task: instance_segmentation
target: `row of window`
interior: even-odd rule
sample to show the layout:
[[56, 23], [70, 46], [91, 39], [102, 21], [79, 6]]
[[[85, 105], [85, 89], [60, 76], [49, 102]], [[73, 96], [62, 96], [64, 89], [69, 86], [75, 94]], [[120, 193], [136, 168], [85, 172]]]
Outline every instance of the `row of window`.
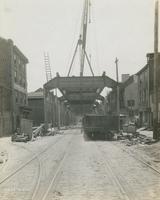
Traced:
[[14, 64], [18, 66], [19, 65], [20, 66], [21, 65], [23, 69], [25, 67], [24, 62], [22, 59], [19, 58], [21, 57], [15, 54], [14, 55]]
[[139, 91], [140, 97], [139, 101], [140, 99], [140, 103], [142, 103], [146, 102], [147, 104], [148, 100], [148, 94], [147, 89], [143, 89], [145, 90], [141, 90]]
[[18, 65], [15, 63], [14, 64], [15, 71], [19, 71], [21, 73], [25, 75], [25, 64], [22, 63]]
[[18, 74], [16, 70], [14, 73], [14, 79], [15, 83], [16, 83], [21, 86], [25, 89], [26, 87], [26, 80], [23, 76], [19, 75]]
[[7, 88], [4, 88], [0, 87], [0, 114], [1, 114], [6, 111], [9, 111], [11, 108], [11, 100], [10, 102], [11, 96], [11, 91], [6, 89]]
[[135, 105], [135, 100], [128, 100], [127, 103], [128, 107], [134, 107]]
[[26, 88], [26, 69], [25, 69], [26, 67], [23, 60], [20, 59], [18, 55], [14, 54], [14, 77], [15, 83], [16, 83], [24, 88]]
[[17, 104], [26, 105], [27, 103], [27, 95], [23, 93], [16, 90], [15, 91], [15, 101]]

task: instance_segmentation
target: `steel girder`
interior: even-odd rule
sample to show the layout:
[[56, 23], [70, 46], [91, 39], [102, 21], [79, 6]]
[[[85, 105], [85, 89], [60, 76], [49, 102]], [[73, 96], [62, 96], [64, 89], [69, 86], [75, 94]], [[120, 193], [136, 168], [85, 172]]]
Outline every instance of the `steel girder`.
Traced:
[[61, 92], [63, 95], [63, 99], [66, 100], [71, 103], [74, 102], [74, 103], [83, 102], [89, 102], [93, 103], [96, 99], [102, 100], [103, 98], [100, 94], [105, 87], [114, 88], [117, 84], [114, 80], [104, 75], [102, 76], [98, 76], [90, 77], [92, 76], [78, 77], [74, 77], [76, 76], [70, 77], [56, 77], [48, 82], [44, 85], [44, 89], [48, 91], [58, 88]]

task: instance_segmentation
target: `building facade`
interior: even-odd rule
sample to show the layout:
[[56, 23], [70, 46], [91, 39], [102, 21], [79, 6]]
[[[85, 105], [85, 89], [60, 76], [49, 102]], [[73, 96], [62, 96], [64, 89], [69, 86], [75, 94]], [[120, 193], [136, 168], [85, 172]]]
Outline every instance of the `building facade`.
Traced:
[[123, 83], [124, 93], [124, 104], [126, 116], [126, 120], [129, 122], [135, 122], [137, 120], [138, 114], [139, 113], [138, 110], [138, 79], [137, 75], [133, 75], [131, 76]]
[[[147, 56], [147, 64], [139, 71], [134, 75], [133, 75], [128, 78], [128, 74], [125, 74], [122, 78], [123, 82], [121, 83], [120, 84], [120, 113], [126, 115], [127, 122], [128, 121], [134, 121], [136, 120], [139, 126], [142, 127], [148, 127], [152, 128], [153, 124], [153, 119], [154, 97], [154, 54], [152, 53], [148, 53]], [[117, 94], [116, 89], [113, 89], [109, 94], [107, 98], [108, 111], [111, 113], [116, 113], [116, 103], [117, 99], [116, 92]], [[158, 115], [159, 125], [160, 123], [160, 70], [160, 54], [159, 52], [158, 61], [159, 65], [158, 66], [157, 73], [158, 81], [157, 79], [158, 95]]]
[[44, 100], [43, 89], [39, 89], [34, 92], [32, 92], [28, 93], [28, 104], [29, 106], [32, 110], [29, 116], [30, 120], [34, 121], [33, 122], [33, 126], [38, 126], [44, 123]]
[[20, 125], [20, 121], [21, 117], [27, 117], [24, 115], [27, 115], [29, 111], [27, 107], [28, 102], [27, 101], [27, 82], [26, 69], [26, 65], [28, 62], [28, 60], [24, 55], [14, 44], [12, 40], [8, 40], [1, 38], [0, 39], [0, 136], [3, 136], [12, 134]]
[[149, 68], [147, 64], [146, 66], [141, 69], [137, 74], [138, 78], [138, 87], [139, 109], [139, 119], [141, 128], [143, 126], [148, 127], [150, 123], [150, 117], [151, 113], [150, 104], [149, 98], [150, 100], [149, 85]]
[[[154, 55], [153, 53], [149, 53], [148, 55], [147, 53], [147, 64], [137, 73], [138, 79], [138, 88], [139, 106], [139, 114], [140, 122], [141, 126], [152, 127], [153, 125], [153, 117], [154, 95]], [[158, 98], [159, 103], [160, 101], [160, 79], [158, 79], [158, 85], [157, 83], [158, 89], [158, 93], [159, 91]], [[159, 60], [159, 67], [157, 71], [157, 77], [160, 77], [160, 53], [158, 58]], [[159, 104], [159, 116], [160, 116], [160, 103]], [[159, 121], [160, 121], [160, 117], [159, 117]]]
[[59, 98], [52, 93], [48, 93], [48, 95], [46, 99], [44, 99], [44, 90], [41, 88], [33, 92], [28, 93], [28, 104], [29, 106], [32, 110], [29, 116], [30, 120], [34, 121], [33, 122], [33, 126], [39, 126], [44, 123], [47, 122], [47, 124], [53, 126], [53, 127], [62, 126], [66, 126], [72, 124], [74, 116], [73, 118], [72, 113], [66, 104]]

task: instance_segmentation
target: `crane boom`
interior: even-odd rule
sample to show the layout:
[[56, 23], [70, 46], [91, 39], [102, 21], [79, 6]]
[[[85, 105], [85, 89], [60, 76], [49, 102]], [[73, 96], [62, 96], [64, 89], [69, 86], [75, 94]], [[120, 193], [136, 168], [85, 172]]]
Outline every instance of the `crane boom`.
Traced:
[[82, 19], [82, 28], [80, 38], [81, 38], [81, 42], [80, 51], [81, 49], [80, 56], [80, 76], [83, 76], [84, 67], [85, 55], [86, 43], [87, 33], [88, 17], [89, 4], [89, 0], [85, 0], [84, 5], [84, 7]]
[[[74, 53], [69, 69], [68, 75], [69, 77], [72, 67], [72, 66], [74, 62], [77, 51], [78, 49], [80, 53], [80, 75], [82, 78], [84, 71], [85, 57], [86, 57], [88, 65], [89, 65], [92, 75], [94, 76], [93, 70], [89, 59], [86, 51], [86, 44], [87, 34], [88, 20], [90, 24], [91, 23], [90, 14], [90, 7], [91, 5], [90, 0], [84, 0], [84, 7], [82, 17], [81, 29], [79, 38], [75, 49]], [[89, 21], [88, 19], [89, 17]]]

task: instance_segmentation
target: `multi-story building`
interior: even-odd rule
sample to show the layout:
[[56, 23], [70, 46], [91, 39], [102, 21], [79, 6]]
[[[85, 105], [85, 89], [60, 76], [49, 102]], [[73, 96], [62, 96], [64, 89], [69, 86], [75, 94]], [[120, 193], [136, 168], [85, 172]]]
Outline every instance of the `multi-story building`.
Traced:
[[[142, 126], [152, 127], [153, 123], [153, 109], [154, 101], [153, 103], [154, 87], [154, 55], [153, 53], [149, 53], [148, 55], [147, 53], [147, 64], [137, 73], [138, 79], [138, 88], [139, 106], [139, 113], [141, 127]], [[160, 94], [160, 79], [158, 79], [158, 85], [157, 83], [159, 94]], [[160, 66], [157, 71], [157, 77], [159, 77], [160, 73]], [[159, 53], [159, 58], [158, 56], [159, 61], [158, 61], [160, 65], [160, 55]], [[159, 107], [159, 116], [160, 116], [160, 106]], [[157, 96], [159, 96], [159, 103], [160, 101], [160, 95]], [[160, 117], [159, 117], [159, 121], [160, 121]], [[158, 104], [160, 105], [160, 103]]]
[[148, 64], [142, 68], [137, 74], [138, 78], [138, 98], [139, 98], [138, 102], [139, 112], [139, 116], [140, 126], [144, 126], [148, 127], [150, 123], [150, 113], [151, 115], [150, 103], [149, 98], [150, 100], [149, 85], [149, 68]]
[[29, 106], [32, 110], [29, 116], [29, 117], [33, 122], [33, 126], [38, 126], [44, 123], [44, 100], [43, 89], [41, 88], [39, 89], [34, 92], [32, 92], [28, 93], [28, 104]]
[[29, 106], [32, 110], [29, 115], [30, 120], [34, 121], [33, 122], [33, 126], [38, 126], [45, 123], [46, 122], [54, 127], [60, 126], [64, 126], [68, 125], [72, 123], [72, 113], [65, 104], [61, 98], [59, 98], [52, 93], [49, 93], [46, 99], [44, 99], [44, 92], [42, 88], [39, 88], [39, 89], [33, 92], [28, 93], [28, 104]]
[[128, 121], [129, 122], [134, 122], [136, 121], [136, 117], [138, 117], [138, 79], [137, 75], [133, 75], [131, 76], [123, 83], [124, 93], [124, 105], [126, 112], [126, 118]]
[[[137, 76], [135, 75], [129, 76], [127, 73], [124, 77], [124, 74], [122, 77], [122, 81], [119, 86], [119, 93], [120, 111], [120, 115], [123, 116], [124, 120], [122, 121], [125, 123], [127, 123], [135, 121], [138, 114], [138, 83]], [[117, 91], [115, 87], [109, 94], [107, 100], [109, 101], [107, 102], [109, 107], [108, 111], [113, 114], [116, 114], [117, 110]]]
[[[147, 53], [147, 64], [139, 71], [134, 75], [133, 75], [128, 78], [128, 74], [123, 75], [122, 82], [120, 85], [120, 112], [126, 115], [128, 120], [131, 121], [135, 119], [137, 119], [139, 126], [152, 127], [153, 123], [153, 119], [154, 93], [154, 55], [153, 53], [149, 53], [148, 55]], [[117, 99], [116, 94], [116, 89], [113, 89], [108, 96], [108, 107], [110, 112], [112, 113], [116, 113], [116, 103]], [[158, 92], [158, 108], [159, 124], [160, 122], [160, 78], [158, 78], [157, 82]], [[159, 52], [158, 60], [159, 66], [157, 70], [157, 77], [159, 77], [160, 77], [160, 54]]]
[[28, 107], [27, 106], [27, 82], [26, 69], [26, 65], [28, 62], [28, 60], [20, 50], [14, 44], [12, 40], [8, 40], [1, 38], [0, 39], [0, 136], [8, 135], [12, 133], [16, 130], [16, 128], [20, 127], [20, 121], [21, 117], [25, 118], [29, 111]]

